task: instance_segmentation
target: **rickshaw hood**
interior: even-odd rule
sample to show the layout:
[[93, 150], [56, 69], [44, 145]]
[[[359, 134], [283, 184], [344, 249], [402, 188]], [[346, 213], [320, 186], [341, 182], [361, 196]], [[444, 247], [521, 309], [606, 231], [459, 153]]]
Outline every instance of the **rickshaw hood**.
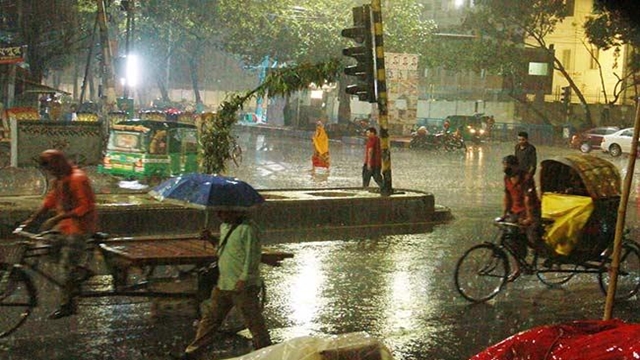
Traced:
[[589, 195], [594, 199], [617, 197], [621, 196], [621, 180], [619, 171], [615, 165], [604, 159], [591, 155], [581, 155], [574, 154], [570, 155], [543, 160], [541, 164], [540, 180], [542, 193], [549, 192], [565, 192], [565, 189], [571, 186], [570, 182], [571, 170], [578, 174]]

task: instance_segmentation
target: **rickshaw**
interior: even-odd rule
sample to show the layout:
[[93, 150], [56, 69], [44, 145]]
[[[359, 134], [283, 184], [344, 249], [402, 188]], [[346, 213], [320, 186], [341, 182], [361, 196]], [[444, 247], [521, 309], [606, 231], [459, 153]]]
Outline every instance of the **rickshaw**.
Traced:
[[[498, 228], [496, 240], [475, 245], [466, 251], [458, 261], [455, 270], [455, 282], [457, 290], [466, 299], [473, 302], [483, 302], [494, 298], [508, 283], [513, 261], [517, 261], [523, 275], [535, 275], [545, 284], [552, 287], [564, 284], [577, 274], [593, 274], [597, 276], [600, 288], [605, 295], [610, 281], [610, 272], [618, 206], [620, 202], [620, 175], [618, 169], [609, 161], [590, 155], [570, 155], [541, 161], [540, 188], [542, 203], [542, 220], [540, 230], [540, 240], [530, 244], [520, 225], [496, 219], [493, 224]], [[625, 233], [623, 238], [615, 299], [620, 301], [634, 296], [640, 288], [640, 246]], [[525, 258], [509, 245], [521, 240], [529, 245], [529, 256]]]
[[195, 125], [176, 122], [134, 119], [119, 122], [111, 127], [106, 154], [101, 165], [98, 169], [100, 173], [105, 173], [132, 179], [146, 180], [153, 178], [160, 178], [190, 172], [197, 172], [198, 166], [198, 146], [197, 129]]

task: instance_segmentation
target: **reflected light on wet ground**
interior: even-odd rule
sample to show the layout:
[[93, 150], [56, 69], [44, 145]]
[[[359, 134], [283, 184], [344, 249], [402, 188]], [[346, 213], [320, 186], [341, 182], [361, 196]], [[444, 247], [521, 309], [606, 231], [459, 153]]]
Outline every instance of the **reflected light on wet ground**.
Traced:
[[[467, 152], [442, 152], [391, 148], [393, 187], [434, 193], [436, 203], [450, 207], [455, 218], [450, 224], [435, 226], [431, 233], [385, 236], [356, 236], [313, 243], [295, 235], [283, 238], [274, 245], [275, 249], [296, 254], [279, 268], [262, 267], [268, 293], [265, 314], [272, 339], [279, 343], [298, 336], [365, 331], [383, 341], [391, 350], [396, 360], [432, 359], [437, 360], [466, 359], [490, 345], [518, 332], [538, 325], [590, 318], [601, 318], [604, 300], [594, 276], [578, 276], [560, 289], [548, 289], [533, 276], [523, 276], [486, 304], [470, 304], [458, 294], [453, 284], [453, 274], [457, 259], [469, 246], [495, 238], [497, 229], [490, 223], [502, 210], [502, 158], [513, 151], [513, 143], [471, 145]], [[169, 359], [168, 352], [183, 349], [193, 336], [193, 315], [183, 312], [169, 316], [154, 313], [150, 299], [82, 299], [79, 316], [54, 322], [46, 320], [46, 314], [56, 306], [55, 290], [46, 287], [44, 293], [55, 294], [37, 308], [36, 320], [30, 319], [9, 341], [0, 340], [0, 358], [19, 359]], [[360, 187], [364, 146], [330, 142], [331, 168], [329, 173], [311, 173], [311, 140], [242, 134], [239, 138], [244, 151], [241, 167], [229, 166], [228, 175], [236, 176], [260, 189]], [[241, 336], [223, 336], [211, 352], [219, 359], [249, 352], [249, 342]], [[616, 305], [615, 314], [628, 321], [640, 321], [638, 298]], [[567, 149], [539, 146], [538, 160], [574, 152]], [[636, 206], [632, 202], [628, 218], [635, 227]], [[49, 350], [32, 346], [34, 339]]]

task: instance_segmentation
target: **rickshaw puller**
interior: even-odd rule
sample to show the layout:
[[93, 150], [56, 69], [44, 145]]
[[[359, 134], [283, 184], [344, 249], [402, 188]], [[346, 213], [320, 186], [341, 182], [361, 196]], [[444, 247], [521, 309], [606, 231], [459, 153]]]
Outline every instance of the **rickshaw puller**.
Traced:
[[[516, 223], [522, 226], [520, 235], [527, 235], [511, 237], [507, 240], [508, 245], [512, 247], [518, 256], [523, 259], [526, 258], [528, 242], [533, 245], [537, 244], [540, 239], [540, 231], [541, 205], [538, 197], [533, 179], [526, 170], [520, 169], [517, 157], [514, 155], [509, 155], [503, 158], [504, 180], [504, 205], [503, 220]], [[509, 281], [513, 281], [519, 276], [521, 271], [519, 267], [518, 261], [516, 261], [515, 269], [509, 277]]]

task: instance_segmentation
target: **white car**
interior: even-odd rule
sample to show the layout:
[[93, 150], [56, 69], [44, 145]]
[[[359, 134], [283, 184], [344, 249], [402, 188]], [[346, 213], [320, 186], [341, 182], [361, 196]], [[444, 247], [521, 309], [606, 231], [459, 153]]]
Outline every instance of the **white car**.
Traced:
[[601, 144], [601, 148], [603, 152], [608, 152], [611, 156], [615, 157], [619, 156], [624, 153], [628, 154], [630, 153], [632, 137], [634, 132], [634, 128], [625, 128], [614, 133], [607, 135], [603, 136]]

